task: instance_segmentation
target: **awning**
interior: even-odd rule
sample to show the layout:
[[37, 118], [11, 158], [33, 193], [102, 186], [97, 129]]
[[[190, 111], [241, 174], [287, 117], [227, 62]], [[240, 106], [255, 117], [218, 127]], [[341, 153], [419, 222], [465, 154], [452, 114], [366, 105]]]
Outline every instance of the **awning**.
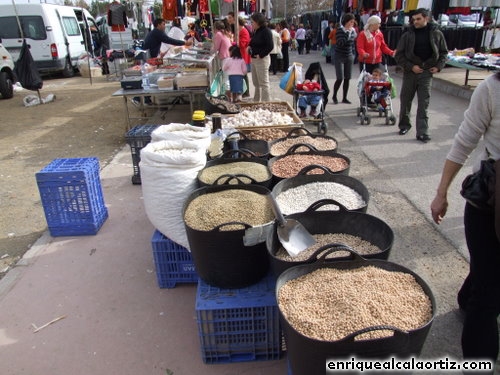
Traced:
[[500, 0], [450, 0], [449, 7], [500, 7]]

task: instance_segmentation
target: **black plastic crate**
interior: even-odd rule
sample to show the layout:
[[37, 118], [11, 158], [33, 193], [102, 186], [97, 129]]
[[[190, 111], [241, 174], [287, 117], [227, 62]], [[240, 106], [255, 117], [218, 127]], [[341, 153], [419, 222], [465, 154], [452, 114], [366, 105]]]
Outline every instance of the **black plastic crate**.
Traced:
[[130, 145], [133, 167], [132, 184], [141, 184], [141, 180], [139, 164], [140, 160], [140, 153], [141, 149], [151, 142], [151, 133], [161, 125], [155, 124], [147, 124], [145, 125], [140, 125], [136, 126], [128, 131], [125, 136], [126, 142]]

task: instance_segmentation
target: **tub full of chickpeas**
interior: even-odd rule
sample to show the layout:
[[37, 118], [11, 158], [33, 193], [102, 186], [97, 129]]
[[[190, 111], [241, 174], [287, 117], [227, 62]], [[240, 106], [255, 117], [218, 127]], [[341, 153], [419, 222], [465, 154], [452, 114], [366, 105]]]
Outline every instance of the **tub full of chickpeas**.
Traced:
[[286, 270], [294, 266], [313, 263], [322, 257], [324, 253], [329, 252], [328, 258], [335, 260], [348, 260], [351, 254], [346, 251], [340, 251], [330, 252], [330, 248], [334, 248], [338, 245], [349, 247], [366, 259], [378, 259], [387, 260], [390, 254], [394, 240], [394, 233], [388, 224], [379, 218], [372, 215], [360, 212], [348, 211], [341, 206], [336, 211], [316, 211], [324, 205], [329, 207], [334, 201], [325, 199], [317, 202], [303, 212], [291, 214], [286, 217], [296, 220], [302, 224], [315, 239], [316, 243], [295, 256], [291, 256], [278, 240], [276, 222], [273, 231], [269, 232], [266, 242], [272, 272], [277, 277]]
[[248, 185], [216, 185], [203, 187], [192, 192], [185, 202], [183, 210], [183, 219], [190, 248], [196, 270], [200, 278], [208, 284], [220, 288], [242, 288], [259, 282], [269, 271], [269, 261], [265, 243], [261, 242], [251, 246], [245, 246], [243, 238], [247, 229], [253, 227], [263, 227], [272, 225], [274, 217], [269, 198], [270, 190], [262, 186], [252, 184]]
[[422, 278], [407, 268], [392, 262], [375, 259], [371, 260], [365, 259], [347, 246], [333, 251], [347, 251], [351, 253], [350, 259], [343, 261], [329, 261], [323, 256], [315, 263], [296, 266], [288, 269], [279, 276], [276, 285], [276, 295], [287, 351], [290, 373], [294, 375], [324, 375], [331, 361], [338, 359], [381, 359], [390, 357], [407, 358], [419, 355], [432, 324], [436, 311], [435, 299], [430, 288]]
[[267, 188], [271, 188], [272, 176], [267, 165], [267, 160], [259, 158], [244, 157], [238, 158], [219, 158], [207, 161], [206, 165], [198, 174], [197, 179], [199, 187], [214, 185], [235, 184], [253, 184], [263, 186]]

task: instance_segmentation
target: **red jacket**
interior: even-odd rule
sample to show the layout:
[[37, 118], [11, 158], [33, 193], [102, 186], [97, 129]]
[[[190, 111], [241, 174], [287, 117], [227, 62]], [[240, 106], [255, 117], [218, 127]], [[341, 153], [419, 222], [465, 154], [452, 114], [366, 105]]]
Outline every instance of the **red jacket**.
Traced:
[[250, 56], [248, 53], [248, 47], [251, 39], [250, 35], [248, 31], [245, 27], [242, 27], [239, 31], [238, 37], [239, 45], [240, 50], [242, 57], [246, 64], [250, 64], [251, 60]]
[[[385, 42], [383, 34], [380, 30], [377, 30], [374, 35], [372, 32], [372, 37], [369, 41], [366, 35], [366, 31], [359, 32], [357, 39], [357, 46], [358, 58], [360, 62], [370, 64], [377, 64], [382, 62], [382, 54], [393, 56], [394, 51], [389, 48]], [[366, 59], [364, 57], [365, 53], [369, 55]]]

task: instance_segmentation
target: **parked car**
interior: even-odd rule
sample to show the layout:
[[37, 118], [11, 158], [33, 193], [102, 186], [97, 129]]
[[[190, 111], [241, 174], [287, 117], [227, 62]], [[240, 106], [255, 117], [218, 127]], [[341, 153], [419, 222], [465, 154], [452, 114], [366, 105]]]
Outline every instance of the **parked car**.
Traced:
[[5, 48], [0, 39], [0, 94], [3, 99], [7, 99], [12, 98], [14, 93], [13, 86], [15, 82], [14, 67], [14, 62], [11, 55]]

